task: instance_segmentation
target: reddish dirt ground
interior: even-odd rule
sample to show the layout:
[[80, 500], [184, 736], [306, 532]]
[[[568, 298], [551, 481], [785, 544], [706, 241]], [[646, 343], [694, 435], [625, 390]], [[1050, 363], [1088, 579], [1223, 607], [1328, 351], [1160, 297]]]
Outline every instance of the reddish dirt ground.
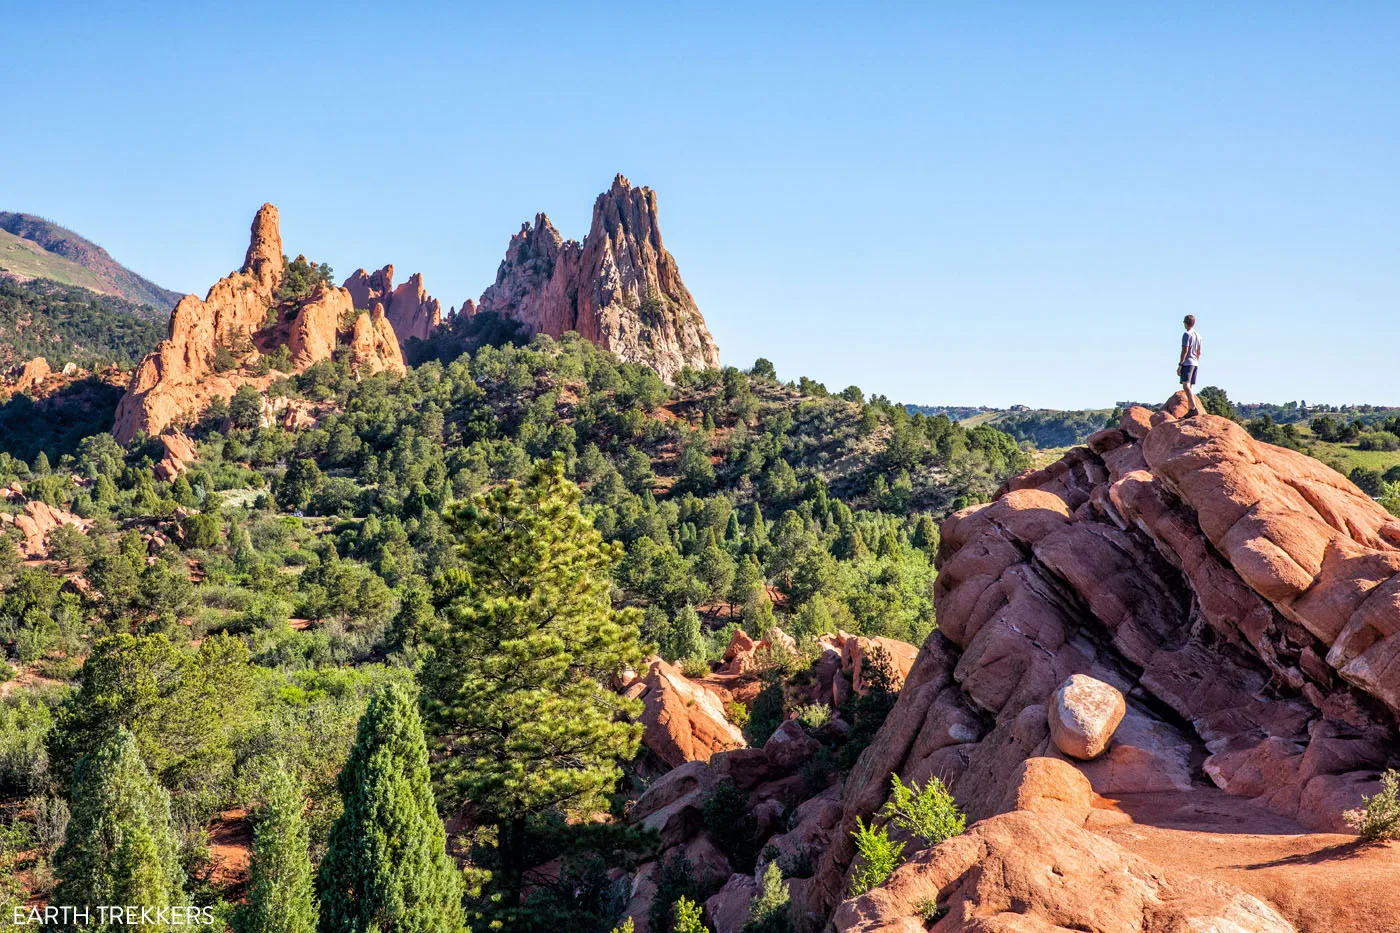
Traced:
[[247, 881], [253, 836], [252, 825], [245, 810], [233, 809], [222, 813], [219, 820], [210, 827], [208, 836], [210, 856], [214, 866], [211, 882], [218, 888], [227, 892], [231, 898], [241, 899]]
[[1154, 863], [1235, 885], [1274, 906], [1303, 933], [1400, 933], [1400, 843], [1364, 845], [1355, 836], [1307, 832], [1295, 823], [1212, 788], [1197, 788], [1189, 792], [1127, 795], [1119, 799], [1101, 799], [1087, 826]]

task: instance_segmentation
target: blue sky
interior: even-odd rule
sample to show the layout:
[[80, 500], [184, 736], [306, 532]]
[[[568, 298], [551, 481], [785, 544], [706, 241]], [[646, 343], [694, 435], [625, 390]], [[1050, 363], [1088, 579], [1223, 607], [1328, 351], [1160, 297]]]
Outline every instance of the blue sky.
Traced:
[[4, 4], [0, 208], [41, 213], [103, 244], [120, 261], [169, 288], [200, 292], [240, 263], [253, 210], [266, 199], [280, 205], [287, 251], [330, 262], [340, 275], [393, 262], [401, 279], [416, 270], [445, 305], [476, 296], [491, 282], [512, 231], [543, 209], [567, 237], [586, 233], [593, 199], [619, 171], [658, 190], [663, 233], [729, 364], [767, 355], [786, 379], [802, 375], [918, 403], [1086, 407], [1170, 393], [1182, 314], [1196, 313], [1204, 339], [1203, 377], [1241, 399], [1400, 402], [1392, 342], [1400, 291], [1400, 6], [1380, 4], [824, 4], [550, 4], [241, 5], [222, 13], [186, 4]]

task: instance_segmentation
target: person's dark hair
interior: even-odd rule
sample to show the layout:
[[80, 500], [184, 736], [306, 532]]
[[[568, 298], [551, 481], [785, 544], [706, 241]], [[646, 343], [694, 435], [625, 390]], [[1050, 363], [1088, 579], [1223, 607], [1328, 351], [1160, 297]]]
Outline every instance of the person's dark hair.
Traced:
[[1184, 317], [1184, 322], [1187, 328], [1194, 327], [1195, 321], [1194, 315], [1189, 314]]

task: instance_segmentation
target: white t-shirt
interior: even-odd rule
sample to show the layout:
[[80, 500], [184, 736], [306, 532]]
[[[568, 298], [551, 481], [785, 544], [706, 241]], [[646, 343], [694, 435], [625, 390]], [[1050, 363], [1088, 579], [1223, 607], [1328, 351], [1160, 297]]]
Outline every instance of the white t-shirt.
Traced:
[[1186, 352], [1183, 364], [1194, 366], [1198, 365], [1201, 349], [1201, 340], [1196, 330], [1192, 328], [1184, 332], [1182, 340], [1182, 347]]

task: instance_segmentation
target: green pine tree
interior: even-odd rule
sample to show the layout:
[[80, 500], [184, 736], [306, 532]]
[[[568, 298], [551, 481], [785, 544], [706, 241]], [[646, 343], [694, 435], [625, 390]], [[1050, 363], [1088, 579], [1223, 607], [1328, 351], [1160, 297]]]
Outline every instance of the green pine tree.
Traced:
[[[751, 555], [740, 560], [734, 576], [729, 595], [730, 611], [732, 617], [734, 605], [747, 606], [756, 601], [763, 590], [764, 582], [761, 569], [756, 559]], [[761, 638], [763, 633], [753, 633], [755, 638]]]
[[672, 635], [670, 648], [674, 656], [671, 660], [704, 659], [707, 646], [700, 617], [692, 606], [686, 605], [680, 610], [672, 621], [671, 629]]
[[766, 524], [758, 504], [754, 503], [751, 511], [748, 535], [745, 540], [745, 552], [761, 557], [768, 546], [769, 541]]
[[911, 544], [924, 551], [931, 557], [936, 553], [939, 541], [939, 533], [937, 524], [931, 515], [924, 513], [918, 518]]
[[399, 933], [458, 933], [464, 925], [461, 876], [446, 850], [446, 831], [436, 810], [421, 719], [408, 688], [390, 683], [373, 696], [358, 726], [356, 742], [337, 782], [344, 809], [332, 828], [317, 880], [321, 908], [318, 928], [323, 933], [367, 933], [378, 930]]
[[742, 535], [741, 528], [737, 512], [730, 512], [726, 525], [724, 535], [725, 544], [732, 550], [737, 549], [741, 543], [742, 539]]
[[469, 799], [497, 829], [501, 870], [496, 880], [506, 909], [519, 903], [527, 819], [548, 810], [578, 812], [607, 807], [605, 796], [622, 776], [618, 762], [635, 756], [642, 728], [626, 719], [640, 712], [640, 703], [620, 699], [605, 683], [624, 669], [642, 664], [636, 611], [615, 612], [610, 602], [611, 572], [621, 555], [621, 545], [605, 543], [580, 508], [580, 491], [564, 477], [561, 459], [538, 463], [526, 482], [509, 484], [479, 496], [449, 519], [457, 535], [462, 566], [447, 573], [439, 591], [440, 621], [429, 639], [433, 649], [423, 669], [424, 699], [430, 728], [445, 754], [439, 765], [445, 797], [454, 803]]
[[248, 903], [240, 908], [236, 929], [241, 933], [314, 933], [318, 916], [309, 851], [308, 831], [303, 820], [304, 800], [286, 770], [274, 769], [271, 774], [263, 808], [255, 828], [251, 861]]
[[114, 929], [121, 925], [104, 924], [97, 908], [106, 905], [158, 908], [185, 905], [184, 876], [178, 860], [178, 846], [171, 822], [169, 797], [147, 770], [134, 736], [123, 727], [76, 764], [72, 787], [72, 814], [63, 844], [56, 855], [54, 865], [59, 881], [51, 903], [90, 909], [90, 922], [85, 928]]

